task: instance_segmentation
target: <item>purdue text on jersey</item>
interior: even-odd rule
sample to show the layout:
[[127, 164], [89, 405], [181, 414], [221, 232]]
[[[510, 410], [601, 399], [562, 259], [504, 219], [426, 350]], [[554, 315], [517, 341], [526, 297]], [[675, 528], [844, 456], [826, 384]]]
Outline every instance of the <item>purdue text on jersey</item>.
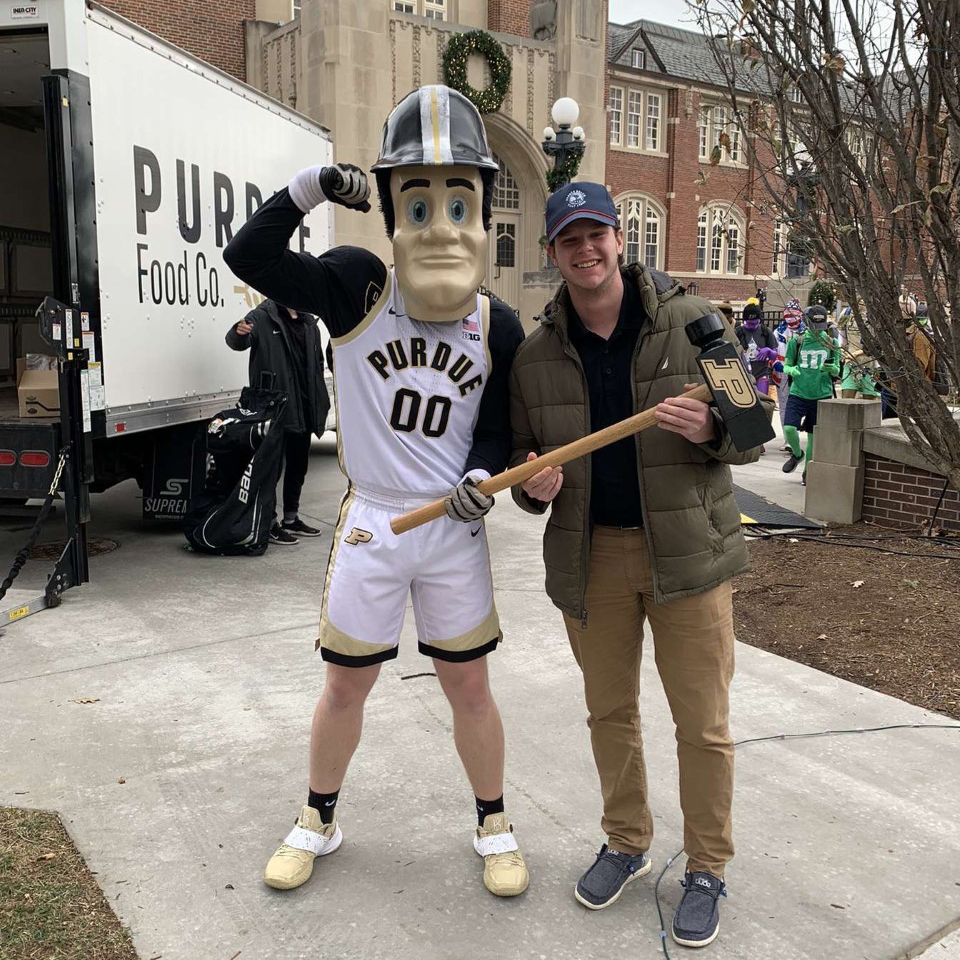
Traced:
[[478, 372], [467, 379], [463, 379], [477, 366], [466, 354], [460, 353], [452, 363], [453, 351], [449, 344], [442, 340], [432, 345], [429, 357], [426, 338], [415, 336], [408, 339], [407, 346], [399, 339], [388, 342], [384, 350], [376, 349], [368, 355], [367, 359], [384, 380], [389, 379], [392, 371], [414, 368], [428, 368], [440, 372], [445, 372], [451, 381], [457, 385], [461, 397], [483, 385], [483, 376]]
[[[342, 469], [358, 488], [401, 499], [411, 492], [422, 498], [434, 498], [450, 490], [461, 479], [473, 442], [482, 396], [492, 369], [489, 348], [489, 299], [478, 294], [468, 318], [444, 323], [419, 321], [409, 316], [396, 285], [394, 271], [390, 271], [383, 292], [372, 313], [348, 335], [333, 339], [339, 424], [338, 445]], [[480, 340], [462, 339], [463, 332], [480, 330]]]

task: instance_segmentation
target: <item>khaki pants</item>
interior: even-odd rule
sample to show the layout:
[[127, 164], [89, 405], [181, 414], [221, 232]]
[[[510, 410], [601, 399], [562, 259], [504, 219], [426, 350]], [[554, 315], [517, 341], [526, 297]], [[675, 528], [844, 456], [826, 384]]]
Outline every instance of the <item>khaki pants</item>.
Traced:
[[565, 615], [565, 623], [573, 652], [582, 671], [593, 752], [600, 779], [603, 802], [602, 827], [614, 849], [633, 854], [648, 851], [653, 835], [638, 702], [644, 618], [649, 618], [654, 638], [655, 659], [676, 728], [685, 850], [690, 871], [705, 871], [722, 878], [725, 864], [733, 857], [731, 813], [735, 754], [728, 727], [729, 687], [735, 666], [731, 584], [727, 582], [704, 593], [659, 604], [655, 603], [645, 531], [596, 527], [593, 534], [586, 596], [587, 626]]

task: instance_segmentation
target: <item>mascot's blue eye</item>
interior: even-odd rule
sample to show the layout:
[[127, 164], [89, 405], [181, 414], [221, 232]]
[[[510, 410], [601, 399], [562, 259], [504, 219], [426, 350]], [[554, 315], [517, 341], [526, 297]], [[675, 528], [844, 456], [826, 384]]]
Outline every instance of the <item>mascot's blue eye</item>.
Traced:
[[426, 201], [421, 198], [417, 198], [410, 201], [408, 209], [408, 218], [412, 224], [421, 225], [426, 222], [428, 215], [428, 206]]
[[449, 216], [453, 223], [458, 224], [462, 224], [467, 217], [468, 207], [466, 200], [460, 197], [454, 197], [449, 204]]

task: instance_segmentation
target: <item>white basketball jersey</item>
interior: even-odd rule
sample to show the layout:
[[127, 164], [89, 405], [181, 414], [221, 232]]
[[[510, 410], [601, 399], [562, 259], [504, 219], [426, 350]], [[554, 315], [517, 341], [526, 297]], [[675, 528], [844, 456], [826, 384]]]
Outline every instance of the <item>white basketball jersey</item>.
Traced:
[[475, 312], [459, 320], [439, 323], [414, 320], [407, 316], [392, 268], [383, 293], [369, 315], [351, 333], [332, 339], [339, 453], [342, 471], [356, 486], [391, 496], [414, 495], [428, 497], [442, 497], [461, 480], [472, 443], [482, 392], [490, 372], [489, 335], [489, 299], [477, 294]]

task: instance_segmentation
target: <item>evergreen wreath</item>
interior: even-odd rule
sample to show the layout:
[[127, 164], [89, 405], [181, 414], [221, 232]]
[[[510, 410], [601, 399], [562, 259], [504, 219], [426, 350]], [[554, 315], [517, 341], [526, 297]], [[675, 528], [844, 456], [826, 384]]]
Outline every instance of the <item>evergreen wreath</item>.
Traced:
[[[445, 84], [465, 95], [475, 106], [481, 114], [496, 112], [502, 104], [510, 84], [512, 69], [510, 61], [500, 45], [487, 31], [474, 30], [468, 32], [455, 34], [451, 37], [444, 51], [442, 65]], [[478, 91], [467, 82], [467, 64], [471, 54], [477, 54], [487, 59], [492, 81], [488, 87]]]

